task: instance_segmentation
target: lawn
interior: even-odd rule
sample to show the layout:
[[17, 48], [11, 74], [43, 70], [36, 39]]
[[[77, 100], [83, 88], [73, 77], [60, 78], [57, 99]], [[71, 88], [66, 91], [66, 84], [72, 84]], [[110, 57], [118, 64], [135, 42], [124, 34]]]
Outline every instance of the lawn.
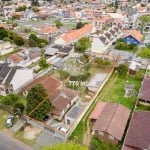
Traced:
[[5, 128], [5, 124], [8, 116], [9, 116], [9, 113], [6, 112], [0, 109], [0, 130], [3, 130]]
[[124, 97], [125, 92], [124, 88], [126, 83], [126, 81], [129, 81], [127, 82], [135, 85], [135, 89], [138, 94], [138, 91], [140, 87], [141, 81], [136, 79], [136, 78], [132, 76], [128, 76], [126, 77], [128, 78], [124, 79], [117, 77], [116, 81], [115, 82], [111, 88], [110, 87], [106, 95], [104, 95], [103, 100], [104, 101], [110, 102], [119, 103], [129, 108], [130, 109], [132, 109], [134, 107], [136, 99], [136, 97]]

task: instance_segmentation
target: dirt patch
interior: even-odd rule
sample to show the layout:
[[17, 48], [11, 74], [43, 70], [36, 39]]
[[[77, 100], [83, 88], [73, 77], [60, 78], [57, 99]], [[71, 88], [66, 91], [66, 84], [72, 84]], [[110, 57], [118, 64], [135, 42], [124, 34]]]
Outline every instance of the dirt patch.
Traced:
[[27, 139], [31, 140], [35, 138], [36, 138], [36, 137], [41, 131], [41, 129], [34, 127], [30, 126], [26, 126], [28, 127], [25, 127], [24, 132], [24, 138]]

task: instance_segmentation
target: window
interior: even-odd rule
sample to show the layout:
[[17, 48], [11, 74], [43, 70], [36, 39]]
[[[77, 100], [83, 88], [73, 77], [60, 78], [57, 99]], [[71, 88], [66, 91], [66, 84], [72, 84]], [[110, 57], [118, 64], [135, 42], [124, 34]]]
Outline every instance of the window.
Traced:
[[99, 135], [103, 136], [104, 134], [104, 132], [103, 131], [99, 131]]
[[108, 135], [108, 138], [112, 140], [114, 140], [114, 137], [112, 135]]

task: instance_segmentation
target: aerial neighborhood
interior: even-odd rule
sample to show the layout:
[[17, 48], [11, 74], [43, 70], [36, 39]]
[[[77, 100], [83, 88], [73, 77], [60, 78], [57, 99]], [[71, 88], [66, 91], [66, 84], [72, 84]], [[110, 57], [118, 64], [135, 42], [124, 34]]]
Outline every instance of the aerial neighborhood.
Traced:
[[0, 0], [0, 117], [0, 150], [95, 150], [150, 150], [150, 0], [144, 0], [79, 0], [75, 1], [71, 0]]

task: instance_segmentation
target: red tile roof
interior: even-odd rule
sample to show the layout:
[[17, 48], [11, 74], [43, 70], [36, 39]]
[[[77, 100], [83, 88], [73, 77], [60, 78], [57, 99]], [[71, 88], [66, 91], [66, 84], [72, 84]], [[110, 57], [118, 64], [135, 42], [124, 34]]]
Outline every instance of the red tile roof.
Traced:
[[70, 43], [74, 41], [75, 40], [79, 39], [80, 38], [86, 34], [92, 31], [93, 27], [93, 25], [85, 25], [83, 28], [71, 31], [72, 32], [67, 33], [61, 37], [66, 43]]
[[132, 36], [140, 42], [141, 40], [142, 42], [143, 36], [139, 31], [135, 30], [130, 30], [132, 31], [128, 31], [130, 32], [127, 34]]
[[[93, 128], [95, 130], [107, 132], [109, 134], [110, 134], [116, 138], [116, 139], [121, 140], [124, 133], [125, 128], [130, 114], [130, 110], [127, 108], [119, 104], [113, 103], [106, 103], [104, 107], [102, 106], [101, 105], [102, 111], [100, 108], [99, 113], [98, 111], [96, 112], [100, 115], [99, 116], [94, 125]], [[104, 105], [104, 103], [101, 104]]]
[[56, 80], [49, 76], [44, 76], [40, 77], [36, 79], [31, 83], [24, 88], [23, 90], [25, 91], [29, 90], [32, 86], [38, 85], [37, 84], [41, 83], [47, 92], [48, 95], [52, 95], [53, 94], [57, 91], [60, 86], [61, 85], [59, 81]]
[[148, 150], [150, 147], [150, 112], [142, 111], [135, 111], [131, 119], [131, 120], [127, 134], [125, 141], [125, 145], [129, 146], [134, 147], [137, 149], [146, 149]]

